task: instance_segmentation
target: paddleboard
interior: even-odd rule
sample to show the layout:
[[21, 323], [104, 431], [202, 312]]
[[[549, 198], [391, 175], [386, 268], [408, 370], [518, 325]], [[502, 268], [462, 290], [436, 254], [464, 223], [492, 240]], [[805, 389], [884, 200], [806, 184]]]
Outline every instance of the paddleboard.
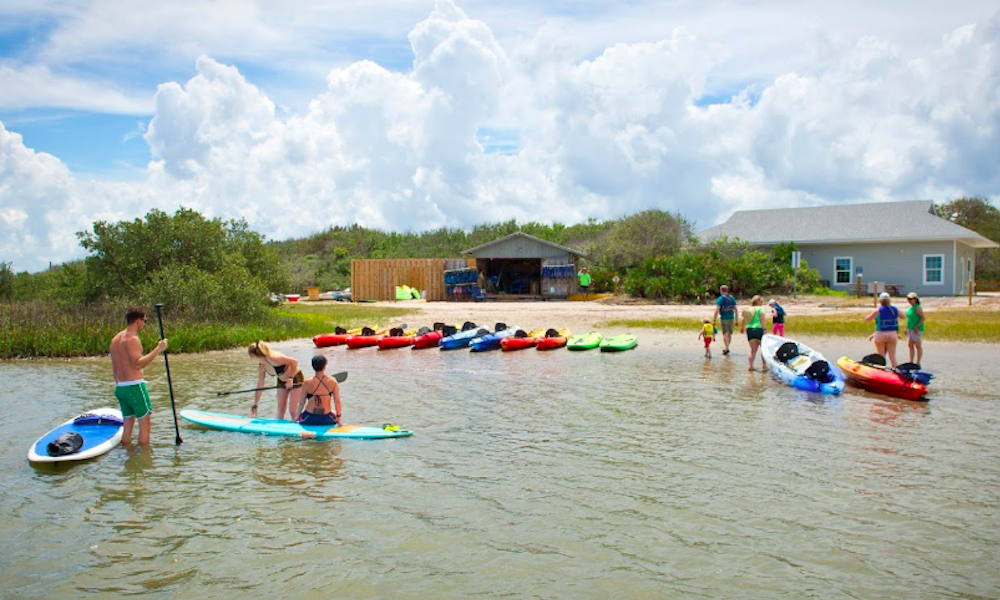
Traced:
[[[29, 449], [27, 457], [30, 462], [45, 463], [84, 460], [105, 454], [119, 444], [123, 433], [122, 414], [118, 409], [105, 407], [79, 415], [57, 427], [40, 437]], [[64, 455], [52, 456], [48, 454], [48, 445], [64, 434], [71, 432], [79, 434], [83, 440], [83, 446], [76, 452]]]
[[322, 440], [338, 438], [373, 439], [395, 438], [411, 436], [414, 432], [399, 429], [394, 426], [372, 427], [348, 425], [303, 425], [285, 420], [256, 418], [227, 414], [185, 409], [180, 412], [180, 416], [188, 421], [208, 428], [241, 432]]

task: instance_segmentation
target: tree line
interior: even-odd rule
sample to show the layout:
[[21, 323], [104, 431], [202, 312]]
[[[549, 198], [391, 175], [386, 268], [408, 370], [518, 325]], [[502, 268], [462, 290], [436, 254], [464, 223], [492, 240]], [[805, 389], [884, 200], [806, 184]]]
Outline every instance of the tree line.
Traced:
[[[298, 292], [314, 286], [324, 289], [343, 289], [350, 285], [351, 260], [359, 258], [460, 258], [463, 251], [519, 231], [584, 252], [593, 276], [593, 290], [612, 291], [616, 276], [626, 294], [661, 300], [694, 301], [726, 282], [739, 294], [790, 292], [794, 283], [802, 293], [819, 289], [818, 273], [804, 264], [794, 282], [789, 259], [795, 244], [784, 244], [760, 250], [738, 240], [722, 240], [702, 247], [694, 235], [692, 224], [678, 213], [650, 209], [615, 220], [591, 220], [574, 225], [508, 221], [476, 226], [470, 230], [445, 228], [424, 232], [386, 232], [359, 226], [335, 227], [305, 238], [275, 242], [250, 229], [244, 220], [209, 219], [193, 210], [182, 208], [172, 215], [155, 209], [135, 221], [96, 222], [90, 230], [76, 234], [88, 257], [37, 273], [13, 273], [10, 263], [0, 262], [0, 301], [41, 300], [56, 306], [161, 302], [193, 318], [208, 321], [251, 321], [265, 317], [271, 293]], [[1000, 238], [1000, 213], [986, 198], [961, 198], [936, 206], [938, 215], [995, 240]], [[989, 249], [977, 253], [978, 279], [1000, 281], [1000, 251]]]

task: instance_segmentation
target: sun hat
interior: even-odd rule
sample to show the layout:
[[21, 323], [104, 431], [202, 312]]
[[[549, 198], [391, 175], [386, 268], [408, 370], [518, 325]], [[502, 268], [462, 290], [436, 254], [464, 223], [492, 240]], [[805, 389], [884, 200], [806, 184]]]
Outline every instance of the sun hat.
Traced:
[[915, 292], [911, 292], [907, 294], [907, 298], [912, 299], [918, 299], [919, 297], [917, 293]]
[[890, 299], [890, 295], [886, 292], [882, 292], [879, 296], [879, 300], [883, 300]]

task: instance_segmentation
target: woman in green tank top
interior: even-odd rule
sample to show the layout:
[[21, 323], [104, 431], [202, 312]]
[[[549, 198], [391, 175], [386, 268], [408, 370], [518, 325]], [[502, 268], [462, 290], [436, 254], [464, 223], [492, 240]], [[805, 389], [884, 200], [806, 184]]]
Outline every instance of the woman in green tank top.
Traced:
[[[761, 341], [765, 331], [766, 317], [765, 309], [761, 308], [762, 300], [761, 295], [754, 295], [751, 300], [751, 306], [742, 312], [742, 318], [741, 331], [746, 333], [750, 347], [749, 366], [750, 371], [754, 371], [754, 364]], [[766, 369], [763, 354], [761, 354], [761, 368]]]
[[908, 341], [909, 357], [909, 361], [912, 363], [920, 364], [922, 360], [922, 333], [924, 329], [925, 320], [919, 297], [914, 291], [907, 295], [907, 299], [910, 306], [906, 313], [906, 324]]

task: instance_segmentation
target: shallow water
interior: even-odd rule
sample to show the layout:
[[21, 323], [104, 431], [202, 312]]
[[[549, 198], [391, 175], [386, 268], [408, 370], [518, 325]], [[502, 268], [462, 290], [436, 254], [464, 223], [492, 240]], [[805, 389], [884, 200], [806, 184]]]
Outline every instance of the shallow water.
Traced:
[[[781, 385], [764, 372], [747, 372], [745, 343], [735, 342], [735, 356], [704, 361], [695, 335], [640, 334], [640, 347], [624, 354], [550, 352], [485, 353], [328, 348], [332, 370], [350, 371], [343, 388], [345, 421], [356, 424], [397, 423], [417, 433], [399, 440], [307, 442], [200, 429], [181, 422], [182, 445], [176, 448], [162, 361], [146, 369], [156, 412], [151, 453], [117, 449], [97, 460], [54, 468], [33, 467], [24, 459], [28, 446], [47, 429], [86, 409], [113, 404], [107, 359], [0, 363], [4, 387], [0, 427], [0, 534], [7, 547], [0, 556], [0, 598], [81, 598], [139, 594], [154, 598], [306, 597], [519, 598], [1000, 598], [1000, 426], [992, 345], [928, 344], [927, 366], [938, 373], [929, 404], [898, 401], [850, 389], [834, 398], [809, 395]], [[216, 396], [214, 392], [253, 387], [256, 368], [235, 351], [169, 359], [177, 407], [245, 413], [252, 395]], [[869, 346], [852, 340], [803, 340], [832, 358], [867, 354]], [[305, 363], [315, 350], [304, 340], [277, 346]], [[273, 391], [262, 400], [261, 415], [273, 413]]]

